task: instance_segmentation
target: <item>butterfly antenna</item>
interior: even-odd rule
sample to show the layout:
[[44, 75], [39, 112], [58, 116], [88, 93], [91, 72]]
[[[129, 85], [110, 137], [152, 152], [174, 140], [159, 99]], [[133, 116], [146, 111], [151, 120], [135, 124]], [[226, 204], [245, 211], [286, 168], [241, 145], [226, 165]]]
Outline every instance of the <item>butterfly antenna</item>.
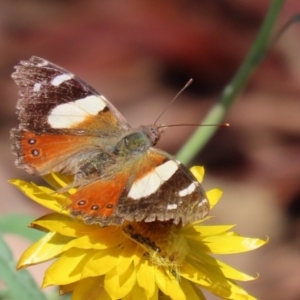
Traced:
[[229, 123], [222, 123], [218, 124], [177, 124], [163, 125], [157, 127], [159, 128], [179, 127], [178, 126], [182, 127], [186, 126], [191, 127], [208, 126], [226, 127], [228, 127], [231, 125]]
[[160, 114], [156, 120], [155, 119], [154, 125], [156, 125], [158, 121], [167, 110], [173, 103], [178, 97], [186, 88], [190, 86], [193, 81], [193, 79], [189, 79], [189, 80], [185, 85], [175, 96], [170, 102], [164, 109]]

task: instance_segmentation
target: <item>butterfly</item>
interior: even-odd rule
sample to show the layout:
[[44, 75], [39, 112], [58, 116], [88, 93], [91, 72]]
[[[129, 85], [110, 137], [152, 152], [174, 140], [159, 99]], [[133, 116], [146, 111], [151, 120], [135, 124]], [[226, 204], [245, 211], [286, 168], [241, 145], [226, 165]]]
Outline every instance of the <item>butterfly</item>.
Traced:
[[12, 77], [19, 88], [20, 99], [17, 104], [17, 112], [20, 123], [18, 128], [11, 129], [12, 151], [17, 157], [15, 165], [31, 174], [43, 175], [55, 172], [75, 176], [72, 186], [77, 187], [77, 191], [69, 197], [71, 203], [67, 208], [72, 216], [80, 218], [87, 224], [99, 224], [100, 226], [121, 225], [124, 221], [139, 222], [167, 221], [183, 225], [203, 218], [209, 213], [209, 204], [203, 188], [189, 170], [171, 155], [154, 147], [160, 138], [161, 131], [159, 127], [154, 125], [132, 128], [114, 106], [104, 97], [88, 84], [70, 72], [44, 59], [32, 56], [29, 60], [22, 61], [16, 67]]

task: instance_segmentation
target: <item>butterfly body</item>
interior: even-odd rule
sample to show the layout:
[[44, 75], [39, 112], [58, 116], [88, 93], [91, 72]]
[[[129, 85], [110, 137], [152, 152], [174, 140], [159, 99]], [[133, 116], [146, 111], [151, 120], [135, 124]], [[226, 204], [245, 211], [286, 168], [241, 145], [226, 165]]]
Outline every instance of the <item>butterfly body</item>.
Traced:
[[111, 103], [85, 82], [71, 73], [41, 58], [33, 57], [29, 60], [20, 62], [12, 76], [19, 87], [21, 97], [17, 105], [20, 126], [10, 132], [13, 140], [12, 151], [17, 156], [16, 165], [32, 174], [44, 175], [53, 172], [74, 175], [74, 186], [78, 187], [77, 192], [70, 196], [71, 204], [68, 208], [72, 215], [81, 217], [86, 223], [97, 223], [102, 226], [122, 224], [125, 220], [151, 222], [156, 220], [165, 221], [171, 220], [175, 223], [189, 223], [207, 216], [209, 205], [204, 191], [189, 170], [164, 151], [154, 148], [160, 137], [160, 130], [155, 126], [143, 126], [134, 130]]

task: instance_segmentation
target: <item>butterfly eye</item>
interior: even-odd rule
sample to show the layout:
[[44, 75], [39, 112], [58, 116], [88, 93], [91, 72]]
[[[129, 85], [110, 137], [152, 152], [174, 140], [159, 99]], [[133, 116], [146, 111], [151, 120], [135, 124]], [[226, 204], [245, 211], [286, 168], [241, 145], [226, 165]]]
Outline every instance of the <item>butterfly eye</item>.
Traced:
[[114, 208], [113, 207], [113, 205], [111, 204], [109, 204], [105, 207], [108, 209]]
[[128, 146], [130, 142], [130, 138], [129, 137], [125, 137], [123, 141], [124, 141], [125, 146]]

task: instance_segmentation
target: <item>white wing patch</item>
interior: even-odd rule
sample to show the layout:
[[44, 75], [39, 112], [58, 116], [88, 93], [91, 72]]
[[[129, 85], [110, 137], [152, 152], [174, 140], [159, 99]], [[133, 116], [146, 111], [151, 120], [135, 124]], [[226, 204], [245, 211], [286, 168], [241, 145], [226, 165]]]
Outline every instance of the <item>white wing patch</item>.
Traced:
[[64, 82], [73, 78], [73, 75], [71, 74], [62, 74], [57, 76], [52, 79], [51, 84], [54, 86], [58, 86]]
[[178, 205], [174, 203], [175, 204], [168, 204], [167, 207], [168, 210], [172, 210], [177, 209]]
[[103, 101], [102, 96], [96, 96], [92, 95], [90, 96], [85, 97], [87, 98], [77, 100], [75, 101], [76, 105], [82, 109], [82, 111], [95, 116], [100, 112], [106, 107], [106, 103]]
[[180, 197], [183, 197], [189, 195], [194, 192], [197, 186], [199, 185], [198, 182], [192, 182], [187, 188], [183, 189], [178, 193]]
[[51, 112], [47, 120], [49, 125], [53, 128], [71, 128], [75, 125], [84, 121], [86, 117], [91, 115], [96, 116], [100, 112], [106, 107], [106, 103], [104, 101], [100, 96], [90, 95], [85, 98], [81, 99], [71, 102], [62, 104], [55, 107]]
[[35, 83], [33, 87], [33, 92], [39, 92], [41, 88], [42, 84], [40, 83]]
[[172, 177], [174, 173], [178, 170], [178, 164], [175, 160], [170, 160], [157, 167], [150, 173], [146, 175], [137, 181], [135, 181], [131, 188], [129, 192], [128, 197], [138, 201], [141, 198], [146, 197], [156, 192], [161, 186], [165, 182]]

